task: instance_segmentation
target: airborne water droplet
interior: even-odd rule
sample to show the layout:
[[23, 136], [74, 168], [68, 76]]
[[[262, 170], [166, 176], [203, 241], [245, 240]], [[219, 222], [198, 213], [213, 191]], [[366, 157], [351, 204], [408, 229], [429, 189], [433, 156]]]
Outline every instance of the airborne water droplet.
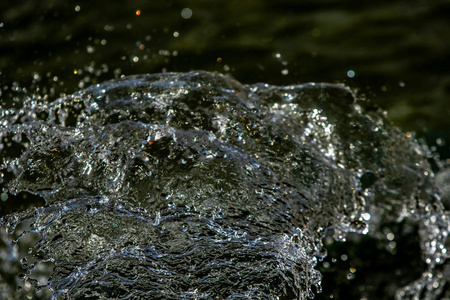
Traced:
[[0, 195], [1, 201], [5, 201], [8, 200], [8, 194], [4, 193], [1, 193], [1, 197]]

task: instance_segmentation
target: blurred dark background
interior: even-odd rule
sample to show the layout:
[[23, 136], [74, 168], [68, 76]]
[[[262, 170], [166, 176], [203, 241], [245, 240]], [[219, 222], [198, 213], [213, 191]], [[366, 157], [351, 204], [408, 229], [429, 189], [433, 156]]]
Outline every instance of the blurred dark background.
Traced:
[[[391, 120], [405, 132], [414, 132], [439, 154], [442, 160], [450, 158], [448, 147], [450, 138], [450, 1], [439, 0], [377, 1], [298, 0], [284, 1], [231, 0], [227, 1], [199, 0], [190, 1], [152, 0], [107, 1], [9, 0], [0, 2], [0, 105], [7, 107], [19, 107], [24, 97], [30, 96], [52, 100], [93, 84], [127, 75], [170, 71], [183, 72], [197, 69], [226, 73], [243, 83], [265, 82], [271, 84], [286, 85], [313, 81], [320, 82], [344, 83], [355, 89], [374, 104], [388, 111]], [[317, 299], [359, 299], [363, 294], [368, 299], [391, 299], [397, 288], [419, 277], [424, 267], [421, 261], [416, 229], [405, 223], [388, 227], [397, 235], [405, 237], [398, 244], [394, 252], [379, 238], [367, 236], [353, 242], [328, 244], [329, 256], [319, 267], [325, 276], [324, 291]], [[11, 239], [2, 233], [0, 281], [8, 281], [13, 286], [20, 268], [8, 245]], [[37, 296], [30, 291], [19, 293], [0, 291], [0, 295], [10, 299], [31, 297], [46, 298], [48, 294]], [[354, 276], [350, 268], [358, 269]], [[0, 288], [5, 289], [8, 285], [0, 284]]]
[[0, 2], [0, 82], [3, 90], [2, 103], [11, 100], [6, 90], [16, 85], [31, 92], [39, 86], [39, 94], [55, 98], [62, 93], [71, 93], [83, 87], [124, 75], [170, 71], [186, 71], [199, 69], [227, 73], [243, 83], [263, 82], [283, 85], [314, 81], [327, 82], [343, 82], [359, 90], [376, 104], [389, 111], [391, 119], [406, 131], [414, 131], [421, 135], [425, 132], [432, 132], [434, 138], [449, 139], [450, 117], [450, 1], [413, 0], [409, 1], [338, 1], [334, 0], [278, 1], [233, 0], [229, 1], [196, 0], [192, 1], [95, 1], [20, 0]]

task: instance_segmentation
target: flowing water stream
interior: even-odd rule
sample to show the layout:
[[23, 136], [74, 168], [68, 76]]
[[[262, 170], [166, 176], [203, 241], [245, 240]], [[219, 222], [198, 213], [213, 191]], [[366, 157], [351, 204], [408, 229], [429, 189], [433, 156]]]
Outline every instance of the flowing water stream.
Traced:
[[[430, 166], [431, 152], [392, 125], [383, 112], [370, 106], [350, 89], [341, 85], [314, 83], [286, 86], [262, 84], [245, 85], [218, 73], [188, 72], [129, 76], [93, 86], [53, 101], [30, 96], [20, 107], [0, 107], [2, 199], [5, 203], [26, 198], [26, 206], [2, 216], [1, 222], [13, 239], [14, 246], [2, 250], [2, 273], [17, 259], [22, 259], [22, 287], [48, 290], [57, 299], [301, 299], [321, 297], [321, 282], [326, 279], [317, 267], [327, 258], [327, 240], [331, 244], [369, 235], [394, 252], [401, 239], [393, 234], [394, 228], [406, 222], [417, 229], [408, 235], [415, 238], [422, 257], [417, 257], [419, 272], [415, 278], [396, 287], [396, 299], [446, 299], [450, 298], [448, 253], [449, 213], [441, 202], [445, 187], [437, 181]], [[353, 267], [349, 271], [349, 278], [359, 271]], [[386, 236], [386, 224], [392, 224]], [[28, 252], [19, 252], [24, 246]]]

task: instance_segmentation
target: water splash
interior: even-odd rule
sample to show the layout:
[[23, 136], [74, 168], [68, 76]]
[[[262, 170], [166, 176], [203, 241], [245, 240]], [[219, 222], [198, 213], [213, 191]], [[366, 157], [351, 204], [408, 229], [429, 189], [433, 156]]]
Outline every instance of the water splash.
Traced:
[[[332, 230], [335, 240], [344, 240], [349, 232], [365, 234], [383, 218], [399, 222], [406, 218], [418, 224], [423, 258], [428, 268], [418, 280], [398, 291], [397, 299], [431, 298], [446, 293], [444, 286], [448, 284], [448, 243], [449, 221], [427, 160], [429, 151], [393, 127], [382, 112], [371, 109], [348, 88], [338, 85], [313, 83], [281, 87], [264, 84], [244, 85], [222, 75], [203, 72], [189, 72], [130, 76], [91, 87], [52, 102], [30, 99], [20, 108], [1, 107], [2, 170], [6, 195], [31, 195], [30, 208], [6, 215], [1, 220], [11, 233], [19, 223], [30, 222], [30, 227], [18, 239], [32, 231], [40, 237], [26, 256], [24, 280], [50, 289], [54, 296], [126, 298], [183, 298], [192, 299], [229, 298], [288, 299], [314, 297], [314, 291], [320, 291], [321, 275], [315, 268], [318, 259], [325, 257], [323, 237]], [[33, 275], [40, 264], [54, 265], [50, 280], [35, 279]]]

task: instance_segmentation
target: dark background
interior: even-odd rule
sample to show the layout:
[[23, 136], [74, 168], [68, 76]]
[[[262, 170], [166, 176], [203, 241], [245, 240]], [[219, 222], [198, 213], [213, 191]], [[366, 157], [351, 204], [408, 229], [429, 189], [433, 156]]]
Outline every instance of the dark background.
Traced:
[[[56, 98], [62, 93], [71, 93], [83, 87], [124, 75], [170, 71], [206, 70], [227, 73], [244, 83], [264, 82], [283, 85], [314, 81], [327, 82], [343, 82], [359, 90], [375, 103], [388, 111], [392, 120], [406, 131], [414, 131], [421, 135], [427, 131], [448, 140], [450, 124], [450, 1], [346, 1], [324, 0], [269, 1], [243, 0], [220, 1], [206, 0], [184, 1], [95, 1], [20, 0], [0, 2], [0, 81], [3, 88], [2, 103], [11, 99], [5, 89], [13, 87], [13, 82], [31, 92], [40, 86], [38, 94]], [[181, 12], [185, 8], [191, 9], [193, 15], [188, 19], [183, 18]], [[351, 69], [356, 73], [352, 79], [346, 75]]]
[[[448, 145], [450, 138], [450, 1], [411, 0], [407, 1], [354, 1], [310, 0], [306, 1], [242, 0], [149, 1], [137, 0], [125, 1], [9, 0], [0, 2], [0, 104], [5, 107], [20, 107], [24, 97], [52, 100], [93, 84], [131, 74], [197, 70], [215, 71], [228, 74], [243, 83], [263, 82], [284, 85], [315, 81], [344, 83], [359, 91], [361, 95], [388, 112], [391, 120], [406, 132], [414, 132], [440, 154], [443, 161], [449, 157]], [[398, 287], [418, 278], [423, 269], [417, 239], [417, 229], [402, 223], [392, 227], [396, 235], [405, 237], [397, 243], [395, 253], [387, 248], [385, 241], [368, 236], [348, 242], [329, 245], [328, 267], [318, 266], [325, 275], [324, 292], [317, 298], [328, 299], [332, 293], [335, 299], [359, 299], [362, 294], [369, 299], [390, 299]], [[15, 269], [6, 274], [3, 270], [0, 279], [14, 285], [20, 268], [17, 261]], [[10, 294], [11, 299], [33, 295], [24, 292]], [[359, 270], [351, 279], [347, 279], [350, 266]], [[6, 238], [3, 234], [2, 250], [8, 248]], [[188, 13], [191, 9], [192, 15], [189, 19], [181, 12]], [[341, 260], [342, 254], [348, 254], [349, 260]]]

